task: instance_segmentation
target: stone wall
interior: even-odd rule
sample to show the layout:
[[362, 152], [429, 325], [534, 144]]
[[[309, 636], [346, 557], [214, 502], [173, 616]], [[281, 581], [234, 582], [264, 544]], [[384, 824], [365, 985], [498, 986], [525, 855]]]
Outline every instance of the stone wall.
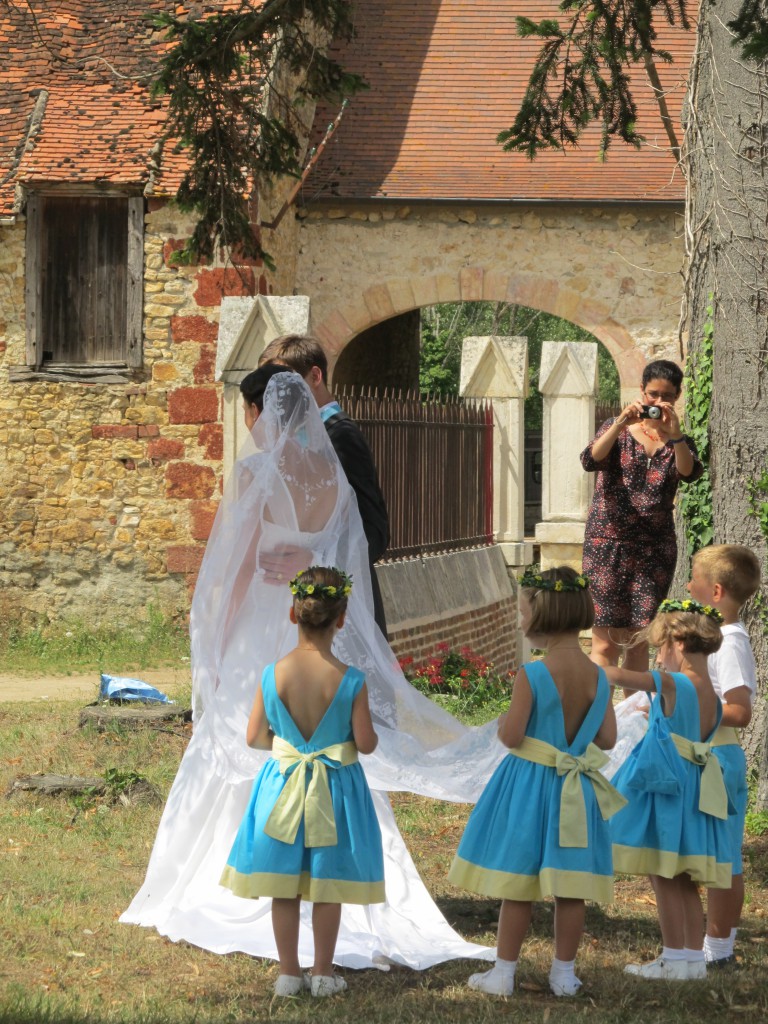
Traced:
[[680, 359], [677, 333], [681, 291], [680, 272], [683, 263], [682, 206], [668, 204], [581, 206], [574, 204], [425, 204], [409, 206], [391, 203], [359, 204], [322, 201], [299, 211], [301, 224], [296, 291], [312, 296], [312, 327], [334, 360], [352, 338], [380, 321], [408, 310], [443, 302], [487, 300], [517, 303], [555, 314], [586, 328], [605, 344], [618, 366], [625, 398], [636, 397], [642, 367], [652, 357]]
[[17, 619], [80, 617], [91, 621], [140, 614], [149, 602], [157, 602], [167, 613], [186, 612], [190, 586], [194, 583], [220, 495], [222, 463], [221, 389], [213, 380], [221, 294], [253, 294], [273, 286], [259, 266], [176, 266], [170, 261], [191, 227], [173, 206], [151, 200], [145, 219], [144, 367], [131, 383], [106, 385], [43, 381], [8, 383], [8, 367], [25, 363], [24, 316], [24, 220], [0, 229], [0, 410], [0, 514], [5, 524], [0, 549], [0, 615]]

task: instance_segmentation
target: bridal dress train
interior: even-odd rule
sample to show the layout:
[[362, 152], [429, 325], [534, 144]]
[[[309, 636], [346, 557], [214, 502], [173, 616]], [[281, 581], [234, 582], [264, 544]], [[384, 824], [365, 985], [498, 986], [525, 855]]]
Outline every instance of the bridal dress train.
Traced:
[[[405, 679], [385, 639], [374, 623], [366, 542], [354, 495], [341, 469], [308, 388], [297, 374], [287, 373], [274, 376], [266, 387], [264, 408], [236, 464], [217, 515], [197, 582], [190, 619], [194, 729], [162, 816], [144, 884], [120, 920], [154, 928], [174, 941], [183, 940], [217, 953], [240, 951], [259, 957], [277, 958], [268, 899], [244, 900], [217, 884], [266, 752], [252, 750], [244, 743], [247, 721], [264, 666], [286, 654], [296, 643], [295, 627], [290, 624], [290, 577], [309, 564], [338, 565], [354, 577], [345, 626], [334, 642], [334, 654], [365, 673], [379, 746], [373, 755], [361, 755], [383, 836], [387, 902], [373, 907], [344, 905], [335, 962], [354, 969], [396, 963], [420, 970], [450, 958], [493, 958], [493, 950], [463, 940], [448, 924], [422, 882], [397, 827], [387, 792], [407, 791], [447, 801], [474, 802], [505, 751], [496, 738], [496, 722], [475, 728], [465, 727], [414, 689]], [[302, 964], [312, 963], [311, 905], [303, 904], [300, 949]]]

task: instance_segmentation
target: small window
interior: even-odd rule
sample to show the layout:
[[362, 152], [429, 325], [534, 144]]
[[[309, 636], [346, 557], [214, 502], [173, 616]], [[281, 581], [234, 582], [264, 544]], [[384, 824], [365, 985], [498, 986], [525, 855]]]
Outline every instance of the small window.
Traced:
[[69, 367], [88, 366], [118, 369], [141, 367], [143, 236], [144, 203], [142, 197], [49, 195], [30, 194], [27, 205], [27, 364], [41, 370]]

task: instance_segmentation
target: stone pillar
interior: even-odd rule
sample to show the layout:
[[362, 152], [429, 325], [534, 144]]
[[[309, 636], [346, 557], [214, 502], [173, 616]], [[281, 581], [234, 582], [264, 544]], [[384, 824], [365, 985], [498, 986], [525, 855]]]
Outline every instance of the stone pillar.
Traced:
[[246, 434], [239, 385], [241, 380], [257, 366], [259, 357], [269, 343], [279, 336], [289, 333], [306, 334], [309, 330], [309, 298], [305, 296], [259, 296], [223, 297], [221, 305], [216, 362], [215, 379], [223, 381], [223, 475], [226, 482]]
[[584, 471], [578, 456], [594, 434], [595, 398], [597, 391], [597, 343], [543, 342], [538, 390], [543, 394], [543, 459], [542, 522], [537, 524], [535, 535], [540, 547], [542, 569], [567, 563], [580, 571], [585, 524], [593, 490], [594, 476]]
[[493, 524], [495, 541], [501, 546], [507, 567], [520, 567], [532, 560], [532, 545], [524, 543], [524, 504], [523, 481], [524, 459], [524, 400], [528, 391], [527, 354], [527, 339], [519, 337], [467, 337], [463, 341], [460, 383], [460, 392], [464, 397], [487, 398], [492, 400], [494, 416], [493, 451]]

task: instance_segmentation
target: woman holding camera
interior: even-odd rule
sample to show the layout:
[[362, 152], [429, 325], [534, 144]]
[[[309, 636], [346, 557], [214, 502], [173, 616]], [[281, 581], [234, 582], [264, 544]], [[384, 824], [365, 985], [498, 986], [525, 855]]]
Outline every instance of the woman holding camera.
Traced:
[[585, 471], [597, 473], [595, 491], [586, 523], [582, 570], [588, 575], [596, 612], [592, 636], [592, 660], [601, 666], [617, 665], [624, 650], [624, 667], [642, 672], [648, 668], [648, 647], [646, 643], [631, 644], [634, 634], [652, 620], [671, 583], [676, 565], [677, 549], [673, 518], [673, 506], [678, 483], [696, 481], [704, 472], [692, 439], [684, 435], [674, 406], [680, 396], [683, 376], [681, 369], [669, 360], [655, 360], [644, 367], [640, 398], [626, 406], [616, 418], [605, 421], [580, 457]]

